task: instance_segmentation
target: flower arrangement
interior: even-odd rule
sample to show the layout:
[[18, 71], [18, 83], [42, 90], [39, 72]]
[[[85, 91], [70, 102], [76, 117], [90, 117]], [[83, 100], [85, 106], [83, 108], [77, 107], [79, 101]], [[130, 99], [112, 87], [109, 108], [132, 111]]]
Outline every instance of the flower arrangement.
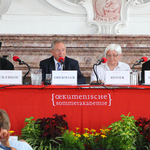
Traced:
[[106, 147], [107, 135], [107, 134], [109, 131], [109, 129], [100, 129], [100, 132], [99, 133], [94, 129], [89, 130], [88, 128], [84, 128], [85, 132], [82, 134], [78, 133], [79, 128], [77, 126], [76, 131], [76, 132], [71, 131], [67, 130], [63, 133], [63, 138], [62, 147], [60, 148], [64, 149], [69, 150], [67, 149], [80, 150], [78, 149], [82, 150], [86, 149], [87, 150], [91, 150], [95, 148], [102, 148]]
[[83, 140], [84, 140], [85, 148], [91, 150], [89, 149], [98, 148], [106, 147], [107, 133], [108, 135], [109, 129], [100, 129], [100, 132], [96, 132], [96, 130], [94, 129], [89, 130], [88, 128], [84, 128], [85, 132], [82, 136]]
[[121, 120], [115, 122], [110, 125], [106, 129], [102, 129], [98, 132], [94, 129], [92, 129], [84, 128], [84, 133], [82, 134], [79, 133], [79, 129], [77, 126], [76, 131], [77, 132], [69, 131], [68, 123], [64, 120], [65, 115], [61, 115], [55, 114], [53, 118], [45, 118], [34, 120], [33, 116], [25, 119], [26, 126], [22, 129], [22, 138], [28, 142], [33, 148], [35, 150], [94, 150], [95, 148], [109, 150], [149, 150], [150, 148], [150, 119], [145, 118], [141, 118], [141, 117], [137, 120], [134, 119], [134, 116], [129, 116], [129, 113], [127, 116], [123, 115], [121, 115]]
[[52, 148], [58, 147], [61, 145], [62, 139], [62, 134], [64, 130], [69, 129], [68, 124], [64, 119], [65, 116], [66, 118], [66, 115], [60, 115], [56, 114], [55, 113], [54, 118], [46, 118], [34, 120], [33, 121], [34, 117], [26, 118], [25, 121], [26, 125], [25, 126], [22, 130], [22, 135], [21, 133], [22, 139], [23, 139], [27, 141], [35, 150], [52, 150]]
[[139, 127], [140, 136], [139, 140], [137, 144], [139, 145], [139, 146], [141, 150], [144, 146], [144, 148], [149, 150], [150, 148], [150, 118], [140, 117], [139, 116], [139, 120], [138, 118], [135, 123], [137, 127]]
[[81, 139], [80, 141], [81, 135], [80, 134], [76, 134], [72, 131], [67, 130], [63, 133], [62, 146], [61, 144], [61, 149], [66, 150], [84, 150], [85, 149], [84, 144], [84, 143]]
[[136, 142], [138, 138], [139, 133], [138, 128], [135, 124], [134, 116], [129, 116], [129, 113], [127, 116], [123, 115], [121, 115], [121, 118], [123, 118], [119, 121], [117, 121], [108, 126], [108, 128], [112, 129], [110, 131], [110, 133], [108, 137], [107, 149], [124, 150], [136, 150]]

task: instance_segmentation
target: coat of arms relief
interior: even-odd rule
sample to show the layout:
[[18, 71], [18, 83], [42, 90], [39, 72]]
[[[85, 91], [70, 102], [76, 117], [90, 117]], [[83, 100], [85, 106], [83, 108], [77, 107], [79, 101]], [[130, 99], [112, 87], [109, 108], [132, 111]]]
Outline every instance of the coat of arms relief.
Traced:
[[98, 34], [119, 34], [120, 29], [125, 27], [127, 26], [128, 12], [130, 6], [137, 5], [141, 5], [145, 3], [147, 3], [143, 0], [85, 0], [79, 0], [81, 1], [77, 3], [79, 4], [86, 8], [87, 12], [88, 21], [87, 22], [90, 27], [94, 26], [92, 25], [96, 26], [96, 28], [95, 33]]

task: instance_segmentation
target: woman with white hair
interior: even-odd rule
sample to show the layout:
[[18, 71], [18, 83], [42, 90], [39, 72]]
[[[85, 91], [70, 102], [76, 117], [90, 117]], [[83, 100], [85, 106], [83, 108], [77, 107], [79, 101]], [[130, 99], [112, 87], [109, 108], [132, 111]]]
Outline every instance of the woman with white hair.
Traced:
[[[121, 47], [119, 46], [121, 45], [115, 44], [111, 44], [107, 46], [105, 50], [105, 56], [107, 59], [107, 63], [103, 63], [99, 65], [95, 68], [97, 70], [95, 70], [97, 74], [98, 78], [98, 82], [106, 83], [105, 82], [106, 71], [131, 71], [131, 69], [129, 65], [125, 63], [119, 61], [121, 57], [122, 51]], [[89, 82], [93, 83], [97, 83], [97, 79], [93, 69], [91, 76], [91, 81]]]

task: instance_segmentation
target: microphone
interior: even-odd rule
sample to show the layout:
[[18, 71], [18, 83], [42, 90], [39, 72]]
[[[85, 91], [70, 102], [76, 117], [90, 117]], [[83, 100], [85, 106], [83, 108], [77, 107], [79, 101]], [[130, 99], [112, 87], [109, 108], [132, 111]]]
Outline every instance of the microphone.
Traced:
[[62, 57], [61, 57], [58, 59], [59, 63], [60, 61], [62, 65], [64, 62], [64, 58]]
[[19, 61], [20, 64], [22, 62], [18, 56], [13, 56], [13, 60], [15, 61]]
[[63, 70], [65, 70], [64, 58], [62, 57], [61, 57], [57, 60], [62, 63], [60, 64], [62, 65], [63, 63]]
[[134, 68], [134, 66], [139, 65], [142, 63], [140, 62], [145, 62], [149, 59], [148, 58], [144, 56], [145, 57], [143, 57], [135, 62], [132, 67], [133, 70]]
[[149, 59], [148, 58], [144, 56], [145, 57], [143, 57], [140, 59], [135, 62], [145, 62]]
[[30, 71], [30, 66], [28, 64], [21, 60], [20, 59], [18, 56], [13, 56], [13, 60], [16, 61], [20, 62], [19, 63], [19, 65], [23, 65], [23, 64], [27, 65], [28, 69], [28, 70], [24, 76], [23, 77], [23, 84], [26, 85], [29, 83], [25, 83], [25, 79], [27, 75]]
[[102, 61], [102, 63], [106, 63], [107, 61], [107, 59], [105, 58], [101, 58], [101, 60], [98, 60], [99, 63], [96, 64], [99, 65], [101, 64]]

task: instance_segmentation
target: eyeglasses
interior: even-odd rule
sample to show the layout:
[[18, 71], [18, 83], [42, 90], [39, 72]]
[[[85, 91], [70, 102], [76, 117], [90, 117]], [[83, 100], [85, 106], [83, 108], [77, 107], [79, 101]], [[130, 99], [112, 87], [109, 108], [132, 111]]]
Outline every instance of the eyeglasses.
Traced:
[[114, 55], [116, 54], [110, 55], [111, 54], [106, 54], [106, 56], [110, 58], [111, 57], [117, 58], [116, 57], [120, 55], [118, 54]]
[[56, 51], [54, 52], [60, 53], [61, 52], [63, 53], [67, 50], [63, 49], [61, 50], [57, 49], [53, 51]]

